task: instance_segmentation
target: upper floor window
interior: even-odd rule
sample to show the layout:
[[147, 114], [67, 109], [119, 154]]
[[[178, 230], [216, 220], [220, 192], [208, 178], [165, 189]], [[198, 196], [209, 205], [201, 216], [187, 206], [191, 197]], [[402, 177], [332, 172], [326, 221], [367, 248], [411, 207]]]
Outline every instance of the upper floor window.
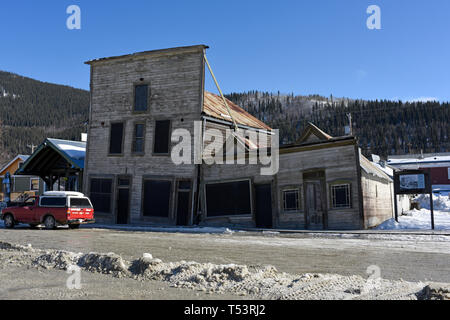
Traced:
[[120, 122], [121, 123], [112, 123], [111, 125], [110, 134], [110, 138], [109, 153], [112, 154], [122, 154], [123, 144], [123, 137], [124, 123]]
[[340, 184], [338, 185], [333, 185], [331, 186], [332, 208], [336, 209], [343, 208], [351, 208], [351, 189], [350, 184]]
[[170, 131], [170, 120], [164, 120], [160, 121], [156, 121], [155, 123], [154, 140], [154, 144], [153, 153], [156, 154], [169, 154]]
[[143, 124], [135, 124], [133, 141], [133, 145], [132, 149], [133, 153], [144, 153], [145, 137], [145, 125]]
[[134, 111], [147, 111], [148, 107], [149, 88], [147, 84], [143, 85], [136, 85], [135, 87], [134, 94], [135, 92], [134, 101]]

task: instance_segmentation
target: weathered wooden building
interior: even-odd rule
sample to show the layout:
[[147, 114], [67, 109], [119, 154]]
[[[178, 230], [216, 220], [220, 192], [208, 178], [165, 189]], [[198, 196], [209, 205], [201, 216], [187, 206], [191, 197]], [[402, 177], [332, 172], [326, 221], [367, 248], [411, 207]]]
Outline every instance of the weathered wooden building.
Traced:
[[[383, 172], [372, 165], [360, 154], [354, 137], [333, 138], [311, 125], [297, 144], [280, 148], [279, 171], [272, 175], [261, 175], [262, 163], [250, 164], [250, 155], [255, 154], [258, 160], [264, 152], [272, 154], [277, 145], [272, 145], [274, 132], [271, 128], [228, 100], [204, 90], [206, 45], [151, 51], [89, 61], [91, 68], [91, 101], [89, 129], [84, 176], [84, 192], [90, 196], [96, 211], [96, 220], [108, 223], [131, 224], [206, 225], [325, 229], [359, 229], [371, 227], [392, 217], [392, 209], [387, 206], [391, 181]], [[172, 157], [179, 141], [189, 141], [190, 151], [184, 164], [177, 163]], [[230, 151], [235, 164], [221, 164], [210, 160], [220, 154], [226, 159]], [[225, 139], [216, 139], [217, 134], [222, 134]], [[180, 129], [186, 134], [175, 135]], [[259, 133], [259, 139], [251, 138]], [[245, 135], [234, 134], [243, 131]], [[236, 152], [241, 147], [242, 153]]]

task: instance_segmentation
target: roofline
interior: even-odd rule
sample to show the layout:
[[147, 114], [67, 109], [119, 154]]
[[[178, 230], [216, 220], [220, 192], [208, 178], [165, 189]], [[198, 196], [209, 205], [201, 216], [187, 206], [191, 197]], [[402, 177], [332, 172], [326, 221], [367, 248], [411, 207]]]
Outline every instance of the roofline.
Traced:
[[[34, 158], [41, 150], [47, 146], [49, 146], [53, 149], [62, 157], [74, 167], [81, 169], [85, 168], [81, 168], [69, 158], [67, 158], [65, 154], [58, 149], [50, 140], [52, 138], [46, 138], [44, 142], [40, 145], [32, 155], [25, 161], [23, 166], [17, 170], [14, 174], [17, 175], [31, 175], [29, 174], [23, 174], [22, 172], [29, 162], [31, 162]], [[63, 140], [57, 139], [52, 139], [55, 140], [71, 142], [79, 142], [77, 141]]]
[[11, 165], [18, 159], [19, 159], [19, 158], [25, 162], [29, 159], [30, 156], [26, 156], [29, 158], [25, 159], [21, 158], [27, 155], [18, 155], [6, 165], [2, 168], [0, 170], [1, 173], [3, 171]]
[[194, 51], [208, 49], [209, 47], [205, 45], [201, 44], [201, 45], [186, 46], [162, 49], [153, 50], [138, 52], [135, 53], [116, 56], [107, 57], [89, 60], [85, 62], [85, 64], [92, 65], [96, 63], [122, 59], [128, 59], [150, 55], [165, 55], [176, 54], [181, 53], [187, 51]]
[[[221, 119], [208, 115], [207, 116], [205, 112], [202, 112], [202, 117], [207, 120], [212, 122], [216, 122], [222, 124], [233, 126], [234, 125], [233, 122]], [[237, 126], [240, 128], [244, 129], [248, 129], [257, 131], [272, 135], [275, 133], [271, 130], [269, 130], [261, 128], [253, 127], [237, 123]]]
[[295, 143], [291, 144], [283, 145], [280, 146], [280, 149], [285, 149], [298, 148], [311, 146], [327, 144], [328, 143], [332, 143], [344, 141], [354, 141], [355, 145], [356, 143], [356, 138], [353, 136], [343, 136], [339, 137], [332, 137], [331, 139], [317, 142], [306, 143], [302, 144]]
[[283, 154], [301, 152], [319, 149], [323, 149], [327, 148], [347, 146], [353, 145], [357, 145], [357, 140], [353, 137], [346, 137], [337, 140], [334, 138], [335, 140], [322, 141], [322, 142], [306, 144], [298, 145], [288, 145], [280, 146], [280, 155]]

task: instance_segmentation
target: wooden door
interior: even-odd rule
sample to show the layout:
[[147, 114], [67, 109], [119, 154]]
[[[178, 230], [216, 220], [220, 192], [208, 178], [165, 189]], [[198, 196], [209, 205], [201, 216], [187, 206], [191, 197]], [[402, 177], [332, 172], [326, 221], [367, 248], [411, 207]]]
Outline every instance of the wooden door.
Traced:
[[316, 230], [324, 230], [324, 219], [323, 200], [322, 183], [319, 181], [307, 181], [305, 184], [305, 203], [306, 213], [307, 229]]
[[265, 184], [263, 185], [256, 185], [255, 188], [255, 220], [257, 228], [273, 228], [272, 215], [272, 191], [271, 184]]
[[178, 226], [188, 226], [190, 221], [191, 205], [191, 188], [192, 188], [190, 180], [182, 180], [178, 182], [177, 201], [177, 211], [176, 222]]

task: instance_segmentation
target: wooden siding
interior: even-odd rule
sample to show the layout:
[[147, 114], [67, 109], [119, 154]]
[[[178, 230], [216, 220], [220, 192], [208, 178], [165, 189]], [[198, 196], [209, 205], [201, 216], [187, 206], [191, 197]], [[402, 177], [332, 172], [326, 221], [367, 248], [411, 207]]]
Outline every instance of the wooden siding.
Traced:
[[[116, 199], [118, 175], [132, 175], [130, 218], [131, 223], [144, 222], [175, 223], [174, 196], [171, 197], [171, 211], [168, 219], [152, 218], [143, 217], [141, 209], [142, 185], [144, 178], [171, 179], [174, 192], [176, 178], [185, 178], [195, 181], [196, 173], [195, 164], [175, 166], [169, 156], [152, 155], [155, 120], [170, 120], [172, 130], [182, 128], [194, 133], [194, 120], [201, 120], [204, 73], [203, 48], [186, 52], [165, 54], [155, 54], [98, 61], [93, 63], [91, 69], [91, 102], [89, 134], [84, 182], [84, 191], [89, 194], [89, 185], [91, 177], [113, 177], [113, 199]], [[109, 156], [109, 144], [110, 126], [112, 122], [124, 122], [124, 141], [123, 155]], [[133, 112], [134, 98], [134, 86], [141, 83], [148, 84], [151, 93], [147, 112]], [[134, 123], [145, 123], [145, 153], [137, 155], [132, 153]], [[103, 220], [115, 223], [116, 202], [112, 200], [112, 215], [102, 215]]]
[[362, 178], [363, 201], [364, 205], [364, 215], [366, 228], [373, 228], [390, 219], [394, 217], [393, 200], [393, 183], [391, 182], [381, 180], [369, 175], [363, 171]]

